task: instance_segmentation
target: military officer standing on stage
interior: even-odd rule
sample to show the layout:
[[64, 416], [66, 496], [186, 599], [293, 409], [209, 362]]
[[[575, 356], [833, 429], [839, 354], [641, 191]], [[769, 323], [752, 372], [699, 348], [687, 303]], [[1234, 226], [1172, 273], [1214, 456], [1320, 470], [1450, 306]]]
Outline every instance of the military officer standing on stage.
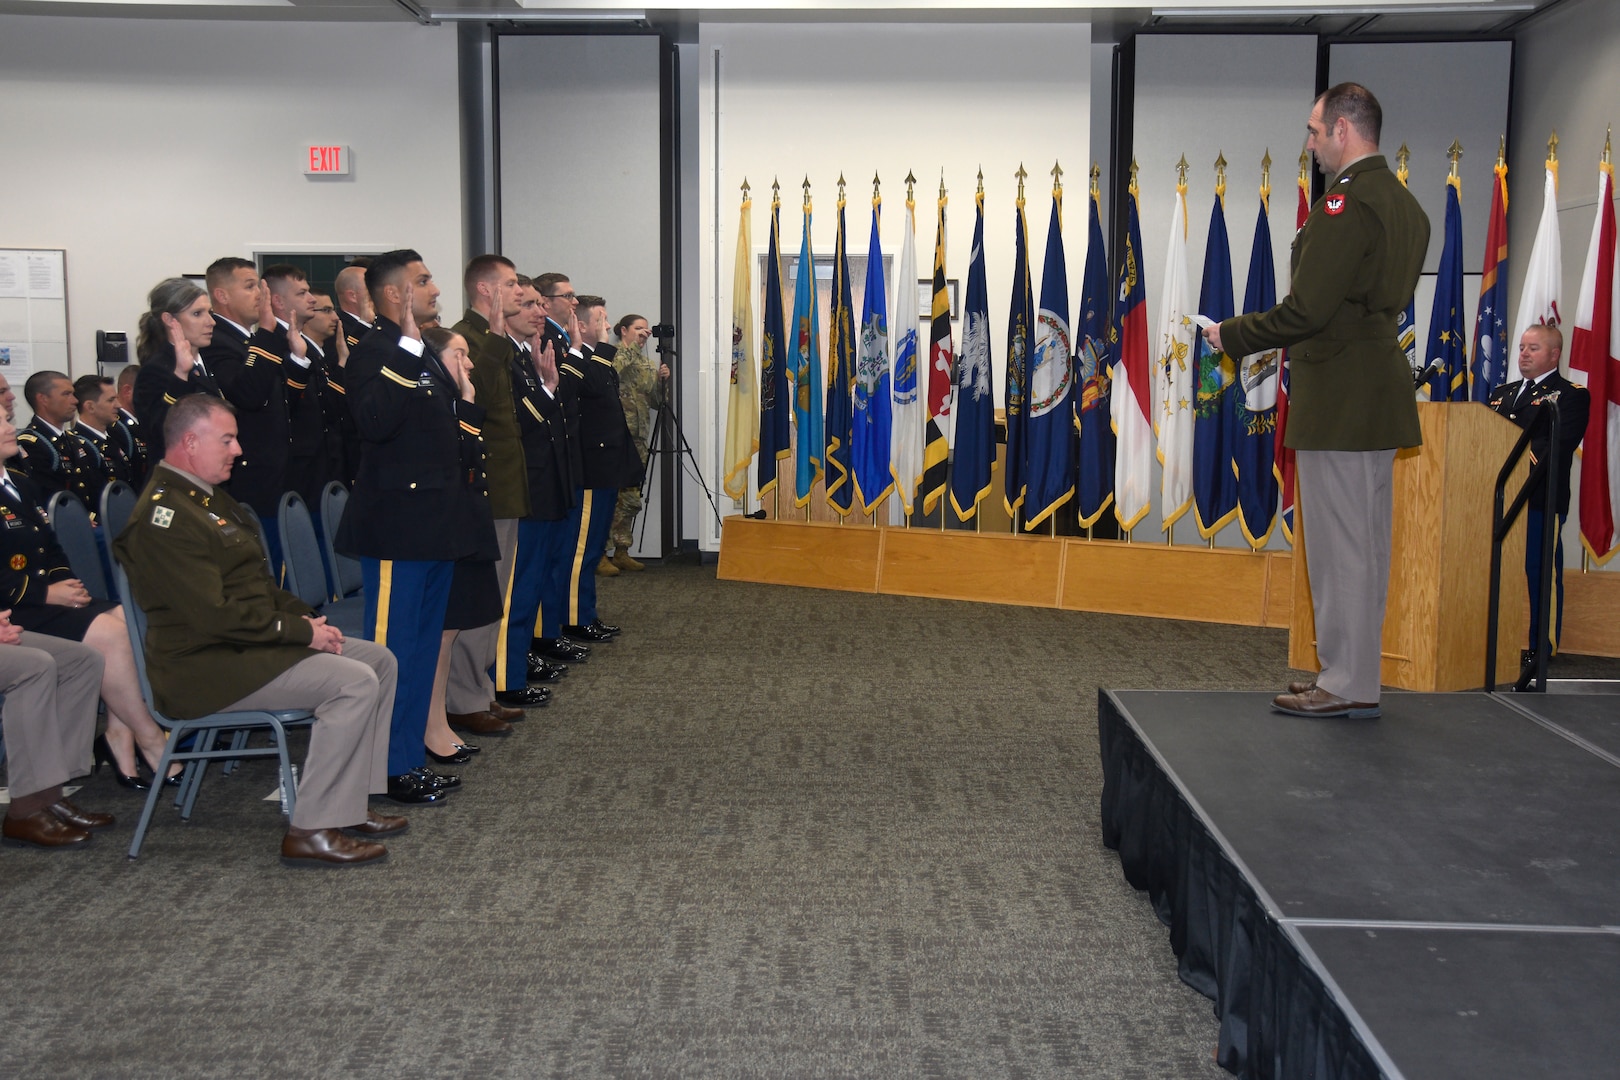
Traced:
[[1429, 219], [1378, 151], [1383, 113], [1374, 95], [1360, 84], [1342, 83], [1317, 98], [1307, 124], [1307, 146], [1329, 183], [1293, 242], [1290, 294], [1272, 310], [1238, 316], [1203, 331], [1211, 346], [1235, 357], [1288, 346], [1291, 364], [1290, 411], [1285, 443], [1295, 451], [1321, 670], [1313, 683], [1296, 683], [1272, 702], [1277, 711], [1310, 717], [1375, 717], [1379, 715], [1381, 638], [1388, 584], [1393, 516], [1393, 466], [1396, 450], [1422, 442], [1409, 367], [1397, 341], [1397, 319], [1413, 295], [1429, 240]]
[[[1574, 454], [1585, 434], [1590, 408], [1589, 390], [1571, 382], [1559, 372], [1563, 338], [1558, 326], [1537, 324], [1527, 328], [1519, 342], [1517, 359], [1522, 379], [1501, 385], [1490, 396], [1489, 407], [1532, 433], [1531, 462], [1550, 460], [1548, 471], [1556, 483], [1555, 502], [1557, 517], [1555, 532], [1553, 617], [1545, 641], [1554, 656], [1560, 639], [1564, 593], [1562, 532], [1569, 510], [1571, 468]], [[1521, 658], [1525, 663], [1534, 660], [1537, 648], [1544, 643], [1540, 630], [1543, 551], [1547, 479], [1545, 475], [1531, 490], [1526, 506], [1527, 518], [1525, 565], [1530, 603], [1530, 645]], [[1542, 406], [1551, 399], [1558, 407], [1557, 446], [1553, 446], [1549, 410]]]

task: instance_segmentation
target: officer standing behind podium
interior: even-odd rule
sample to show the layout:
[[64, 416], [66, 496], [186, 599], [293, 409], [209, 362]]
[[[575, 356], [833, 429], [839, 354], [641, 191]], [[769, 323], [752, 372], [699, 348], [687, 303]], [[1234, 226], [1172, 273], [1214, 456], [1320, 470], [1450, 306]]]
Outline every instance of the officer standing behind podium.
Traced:
[[1429, 219], [1377, 151], [1383, 114], [1375, 96], [1362, 85], [1342, 82], [1317, 98], [1309, 118], [1307, 146], [1330, 181], [1292, 244], [1290, 295], [1270, 311], [1241, 315], [1203, 331], [1210, 345], [1235, 358], [1287, 346], [1291, 358], [1290, 411], [1285, 445], [1297, 451], [1299, 498], [1306, 527], [1306, 549], [1321, 669], [1315, 681], [1294, 683], [1272, 703], [1279, 712], [1310, 717], [1375, 717], [1380, 715], [1381, 638], [1388, 584], [1393, 518], [1393, 466], [1396, 449], [1420, 445], [1421, 437], [1409, 366], [1397, 342], [1397, 318], [1413, 295], [1429, 240]]
[[476, 553], [478, 506], [472, 484], [480, 473], [482, 409], [474, 403], [471, 382], [460, 385], [422, 338], [420, 324], [437, 317], [438, 288], [418, 252], [403, 248], [374, 258], [365, 275], [376, 312], [376, 325], [355, 346], [346, 364], [347, 398], [362, 444], [358, 475], [335, 542], [338, 551], [361, 560], [366, 600], [367, 636], [396, 655], [399, 673], [390, 731], [387, 796], [398, 803], [437, 803], [460, 779], [426, 769], [425, 733], [454, 563]]
[[[1545, 461], [1553, 451], [1549, 411], [1541, 407], [1547, 400], [1555, 401], [1559, 412], [1556, 454], [1548, 470], [1555, 479], [1557, 520], [1554, 558], [1555, 598], [1553, 617], [1546, 642], [1555, 656], [1560, 638], [1564, 595], [1562, 530], [1569, 512], [1571, 463], [1587, 427], [1591, 394], [1583, 387], [1572, 383], [1559, 372], [1563, 337], [1557, 326], [1537, 324], [1526, 328], [1518, 345], [1518, 365], [1523, 379], [1499, 386], [1489, 398], [1489, 406], [1521, 427], [1532, 430], [1531, 462]], [[1523, 660], [1530, 661], [1543, 640], [1540, 630], [1542, 565], [1545, 518], [1546, 476], [1531, 489], [1528, 501], [1525, 565], [1530, 603], [1530, 643]]]

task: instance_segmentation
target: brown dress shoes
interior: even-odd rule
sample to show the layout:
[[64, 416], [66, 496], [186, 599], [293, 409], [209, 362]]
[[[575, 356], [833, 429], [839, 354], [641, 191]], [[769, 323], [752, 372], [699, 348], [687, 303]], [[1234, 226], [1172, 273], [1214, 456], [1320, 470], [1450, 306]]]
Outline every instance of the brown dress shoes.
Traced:
[[1314, 680], [1310, 681], [1294, 681], [1289, 683], [1287, 687], [1287, 693], [1294, 695], [1306, 694], [1315, 688], [1316, 684]]
[[448, 713], [447, 720], [452, 727], [480, 735], [505, 736], [512, 732], [512, 726], [507, 719], [489, 710], [466, 714]]
[[488, 714], [501, 721], [507, 721], [522, 720], [526, 718], [526, 714], [523, 709], [509, 707], [502, 705], [498, 702], [492, 700], [488, 710]]
[[1379, 703], [1353, 702], [1336, 696], [1318, 686], [1311, 686], [1308, 690], [1277, 695], [1272, 702], [1273, 709], [1286, 714], [1311, 718], [1335, 718], [1368, 719], [1380, 717], [1381, 713]]
[[115, 822], [114, 816], [110, 814], [82, 810], [64, 798], [46, 809], [59, 820], [66, 824], [82, 830], [91, 830], [111, 827]]
[[353, 836], [375, 838], [396, 835], [407, 831], [409, 827], [409, 820], [402, 816], [384, 815], [368, 810], [366, 819], [361, 823], [351, 826], [344, 827], [343, 831]]
[[290, 867], [337, 868], [384, 861], [389, 854], [382, 844], [351, 837], [339, 828], [323, 828], [304, 836], [294, 835], [290, 830], [284, 837], [281, 848], [281, 862]]
[[5, 816], [0, 829], [0, 836], [5, 844], [12, 846], [28, 846], [49, 849], [58, 849], [83, 845], [93, 838], [89, 831], [64, 822], [47, 808], [23, 817]]

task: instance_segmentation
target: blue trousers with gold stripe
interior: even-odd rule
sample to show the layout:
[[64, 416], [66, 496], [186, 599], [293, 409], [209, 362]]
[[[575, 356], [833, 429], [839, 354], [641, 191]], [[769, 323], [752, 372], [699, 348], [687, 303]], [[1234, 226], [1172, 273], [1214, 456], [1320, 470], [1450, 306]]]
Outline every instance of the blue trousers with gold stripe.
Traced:
[[596, 568], [604, 553], [617, 503], [618, 488], [587, 488], [576, 495], [576, 507], [571, 511], [569, 521], [574, 528], [566, 618], [567, 625], [588, 625], [597, 620], [596, 599]]
[[568, 560], [574, 535], [567, 519], [548, 521], [521, 519], [518, 523], [517, 541], [513, 556], [513, 570], [500, 631], [500, 646], [493, 675], [496, 691], [521, 690], [527, 683], [527, 656], [533, 637], [558, 637], [563, 604], [566, 595]]
[[365, 598], [365, 624], [371, 640], [390, 649], [397, 661], [398, 672], [388, 751], [388, 775], [396, 776], [425, 765], [425, 730], [454, 565], [452, 561], [392, 561], [361, 557]]

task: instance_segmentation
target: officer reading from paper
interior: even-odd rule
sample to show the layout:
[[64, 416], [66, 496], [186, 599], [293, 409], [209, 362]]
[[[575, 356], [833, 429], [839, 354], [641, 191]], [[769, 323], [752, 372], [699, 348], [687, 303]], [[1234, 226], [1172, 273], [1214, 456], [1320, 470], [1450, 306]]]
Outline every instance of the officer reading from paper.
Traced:
[[1234, 357], [1288, 346], [1291, 360], [1290, 413], [1285, 445], [1297, 451], [1299, 498], [1307, 528], [1308, 565], [1321, 670], [1314, 682], [1295, 682], [1272, 702], [1279, 712], [1310, 717], [1377, 717], [1380, 713], [1380, 644], [1388, 581], [1393, 515], [1392, 482], [1395, 451], [1422, 442], [1409, 368], [1397, 341], [1397, 318], [1413, 295], [1431, 233], [1426, 215], [1378, 152], [1382, 113], [1375, 96], [1360, 84], [1342, 83], [1317, 98], [1307, 124], [1307, 146], [1329, 183], [1293, 242], [1290, 293], [1272, 310], [1239, 316], [1203, 330], [1208, 343]]

